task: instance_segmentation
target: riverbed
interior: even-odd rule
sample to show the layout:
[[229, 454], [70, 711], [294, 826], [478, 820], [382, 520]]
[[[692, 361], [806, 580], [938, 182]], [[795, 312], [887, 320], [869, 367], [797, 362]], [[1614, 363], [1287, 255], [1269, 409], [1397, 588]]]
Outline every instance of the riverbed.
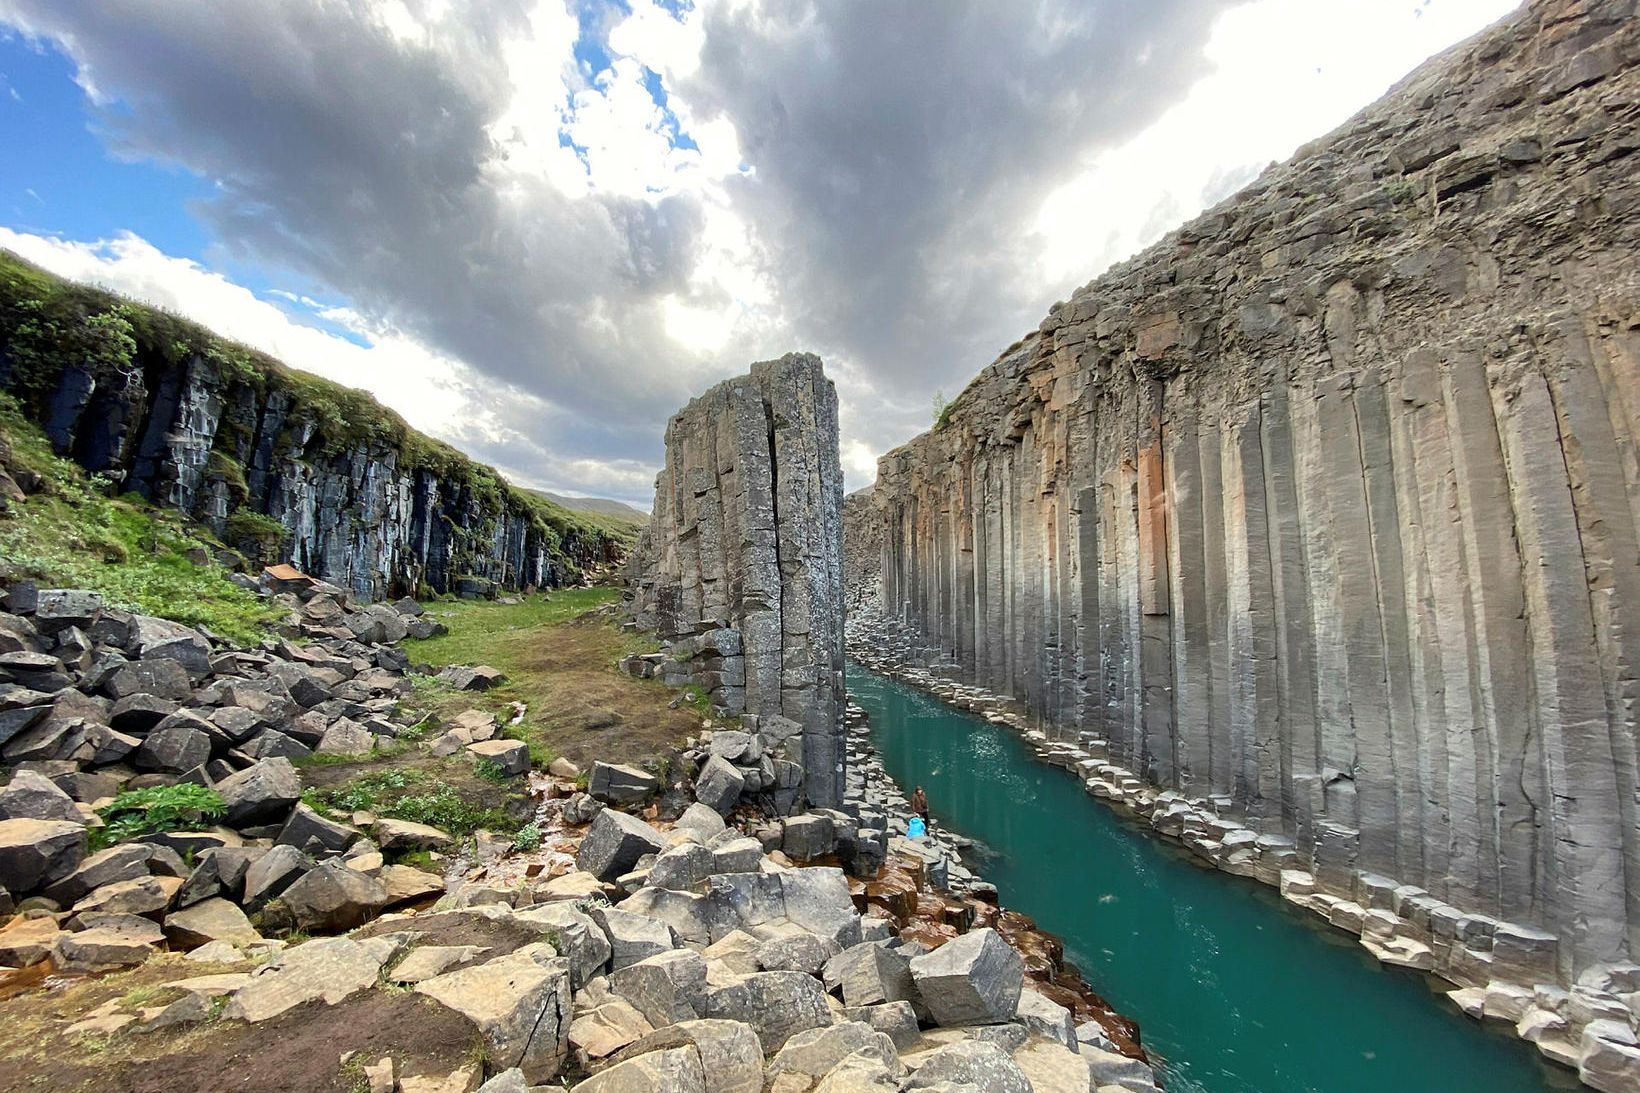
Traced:
[[1353, 937], [1283, 902], [1272, 888], [1206, 868], [1180, 847], [1124, 819], [1085, 793], [1073, 774], [1037, 762], [1013, 732], [950, 708], [914, 688], [849, 664], [850, 697], [870, 713], [873, 741], [887, 770], [906, 790], [923, 785], [935, 820], [976, 841], [967, 863], [996, 885], [1003, 903], [1033, 916], [1041, 927], [1063, 937], [1067, 955], [1116, 1009], [1137, 1020], [1170, 1093], [1532, 1093], [1583, 1088], [1571, 1072], [1554, 1067], [1508, 1029], [1473, 1022], [1437, 992], [1450, 986], [1423, 974], [1378, 964]]

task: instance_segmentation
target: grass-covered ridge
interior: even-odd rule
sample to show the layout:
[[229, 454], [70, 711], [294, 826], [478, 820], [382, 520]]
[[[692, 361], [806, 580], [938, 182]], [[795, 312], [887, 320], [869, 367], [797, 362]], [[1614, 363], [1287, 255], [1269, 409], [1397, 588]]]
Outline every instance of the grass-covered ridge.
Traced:
[[103, 483], [86, 475], [78, 465], [53, 455], [45, 437], [12, 397], [0, 393], [0, 445], [9, 451], [4, 460], [13, 469], [38, 475], [41, 487], [24, 501], [10, 503], [0, 521], [0, 562], [11, 575], [37, 578], [48, 584], [89, 589], [101, 593], [111, 605], [205, 627], [224, 637], [248, 644], [260, 639], [283, 612], [229, 580], [227, 571], [198, 554], [217, 546], [177, 514], [154, 508], [138, 497], [106, 497]]
[[[571, 540], [582, 546], [630, 542], [631, 534], [605, 520], [569, 510], [533, 492], [510, 485], [493, 467], [476, 462], [454, 448], [417, 431], [367, 393], [288, 366], [262, 352], [224, 338], [177, 314], [58, 277], [0, 248], [0, 389], [10, 393], [33, 419], [42, 421], [66, 369], [83, 368], [101, 381], [141, 372], [153, 392], [162, 374], [201, 364], [213, 370], [227, 389], [249, 389], [261, 405], [274, 394], [286, 396], [295, 409], [288, 428], [313, 425], [303, 456], [315, 460], [359, 447], [376, 454], [393, 453], [405, 471], [427, 471], [488, 513], [506, 512], [529, 521], [554, 555]], [[245, 437], [236, 435], [232, 423], [225, 420], [214, 441], [213, 467], [232, 487]], [[481, 547], [484, 529], [473, 529], [473, 549]]]

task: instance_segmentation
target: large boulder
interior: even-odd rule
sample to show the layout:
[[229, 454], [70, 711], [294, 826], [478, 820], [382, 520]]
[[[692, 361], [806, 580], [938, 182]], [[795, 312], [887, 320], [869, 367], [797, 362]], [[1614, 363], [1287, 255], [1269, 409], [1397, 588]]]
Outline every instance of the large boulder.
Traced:
[[700, 954], [689, 950], [679, 949], [658, 954], [614, 971], [609, 978], [609, 990], [638, 1010], [651, 1025], [658, 1028], [702, 1016], [707, 978], [707, 964]]
[[721, 756], [712, 755], [702, 767], [696, 779], [695, 788], [697, 802], [708, 807], [721, 816], [726, 816], [737, 804], [745, 785], [745, 777], [739, 770]]
[[381, 817], [372, 827], [372, 834], [381, 851], [388, 852], [443, 849], [451, 844], [452, 840], [448, 833], [438, 828], [409, 821]]
[[521, 1067], [531, 1084], [544, 1084], [556, 1077], [567, 1055], [571, 1002], [570, 974], [567, 962], [551, 958], [551, 947], [527, 947], [477, 966], [460, 969], [417, 984], [415, 990], [474, 1021], [485, 1041], [488, 1064], [497, 1069]]
[[292, 926], [301, 930], [333, 932], [353, 929], [378, 914], [388, 904], [388, 893], [380, 881], [351, 868], [341, 861], [332, 859], [304, 873], [277, 898]]
[[210, 758], [212, 747], [211, 738], [202, 719], [189, 715], [185, 718], [168, 717], [146, 737], [135, 755], [135, 762], [140, 769], [176, 773], [186, 772], [202, 765]]
[[293, 846], [312, 856], [325, 857], [341, 853], [362, 837], [362, 832], [355, 828], [324, 817], [305, 803], [298, 803], [290, 813], [275, 843]]
[[215, 788], [226, 804], [223, 822], [232, 827], [242, 827], [272, 821], [287, 814], [301, 797], [301, 778], [287, 757], [274, 757], [262, 760], [218, 782]]
[[114, 914], [104, 923], [78, 932], [61, 934], [55, 942], [52, 953], [53, 966], [60, 972], [96, 973], [142, 963], [157, 952], [163, 936], [159, 926], [147, 919], [130, 915]]
[[591, 771], [588, 789], [589, 794], [596, 799], [616, 806], [636, 804], [660, 790], [660, 781], [647, 772], [633, 766], [595, 762]]
[[593, 905], [589, 913], [603, 931], [609, 943], [611, 967], [617, 970], [677, 947], [678, 940], [672, 928], [659, 920], [614, 907]]
[[910, 960], [911, 975], [924, 1005], [937, 1025], [950, 1026], [1006, 1023], [1014, 1018], [1023, 984], [1024, 959], [994, 930], [987, 928], [973, 931], [948, 942], [933, 951]]
[[691, 1046], [698, 1052], [706, 1078], [706, 1093], [761, 1093], [764, 1087], [764, 1059], [761, 1044], [754, 1029], [741, 1022], [717, 1019], [683, 1020], [643, 1036], [620, 1054], [622, 1059], [642, 1057], [654, 1052]]
[[70, 875], [86, 858], [87, 842], [86, 829], [80, 824], [65, 820], [44, 820], [19, 818], [0, 820], [0, 887], [16, 894], [23, 894]]
[[827, 987], [840, 992], [846, 1005], [863, 1007], [881, 1003], [913, 1000], [916, 996], [907, 956], [880, 943], [864, 943], [845, 950], [827, 962], [823, 974]]
[[705, 998], [705, 1016], [744, 1022], [756, 1031], [765, 1054], [774, 1054], [796, 1033], [831, 1024], [831, 1012], [820, 982], [810, 975], [793, 971], [773, 971], [747, 975], [724, 985], [708, 989]]
[[793, 1035], [768, 1064], [767, 1073], [771, 1085], [780, 1082], [783, 1074], [790, 1085], [797, 1086], [793, 1079], [802, 1079], [811, 1084], [826, 1076], [846, 1058], [859, 1054], [867, 1055], [898, 1076], [905, 1073], [893, 1041], [887, 1036], [860, 1022], [845, 1022], [829, 1026], [807, 1030]]
[[699, 1053], [693, 1046], [651, 1052], [623, 1061], [574, 1086], [571, 1093], [707, 1093], [706, 1079]]
[[149, 874], [148, 862], [154, 851], [152, 846], [141, 843], [126, 843], [111, 847], [90, 856], [69, 874], [46, 888], [43, 894], [63, 906], [71, 906], [96, 889], [114, 883], [145, 877]]
[[48, 778], [32, 770], [21, 770], [13, 774], [10, 782], [0, 789], [0, 820], [19, 819], [80, 821], [81, 816], [73, 799]]
[[923, 1060], [906, 1089], [936, 1088], [945, 1083], [960, 1086], [967, 1086], [990, 1093], [1034, 1093], [1030, 1081], [1006, 1051], [994, 1044], [976, 1040], [966, 1040], [934, 1050]]
[[177, 947], [190, 950], [217, 941], [225, 941], [237, 945], [249, 944], [263, 940], [239, 906], [221, 898], [209, 898], [191, 906], [166, 915], [163, 924], [164, 932], [169, 941]]
[[665, 839], [660, 832], [639, 818], [611, 809], [604, 809], [593, 821], [579, 849], [576, 861], [578, 869], [592, 874], [603, 880], [612, 880], [632, 870], [640, 858], [647, 854], [658, 853], [665, 845]]
[[542, 904], [517, 912], [513, 917], [514, 921], [527, 923], [552, 934], [554, 947], [570, 962], [573, 986], [578, 989], [585, 983], [601, 974], [608, 963], [613, 951], [607, 933], [594, 919], [570, 903], [562, 901]]

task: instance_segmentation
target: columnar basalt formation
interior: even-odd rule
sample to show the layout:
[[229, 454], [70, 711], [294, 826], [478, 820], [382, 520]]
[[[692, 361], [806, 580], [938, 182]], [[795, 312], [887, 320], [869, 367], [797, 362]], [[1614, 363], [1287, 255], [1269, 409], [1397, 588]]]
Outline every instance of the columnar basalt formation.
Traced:
[[[842, 489], [835, 390], [813, 354], [792, 354], [753, 365], [749, 375], [723, 382], [683, 408], [666, 429], [666, 463], [658, 479], [652, 519], [634, 555], [636, 619], [670, 644], [673, 659], [661, 674], [698, 682], [729, 714], [755, 714], [765, 735], [802, 769], [802, 790], [811, 804], [840, 804], [843, 786], [842, 699]], [[791, 738], [773, 728], [791, 724]]]
[[509, 486], [497, 472], [419, 433], [365, 394], [298, 372], [171, 315], [52, 277], [0, 251], [0, 387], [38, 418], [57, 452], [155, 503], [181, 510], [260, 562], [288, 561], [370, 600], [423, 590], [446, 592], [559, 585], [580, 579], [581, 570], [618, 561], [621, 544], [548, 502]]
[[1378, 104], [1140, 255], [1083, 288], [976, 378], [939, 427], [883, 458], [873, 500], [884, 529], [883, 602], [974, 682], [1019, 696], [1038, 719], [1108, 739], [1112, 757], [1147, 778], [1292, 834], [1323, 885], [1366, 871], [1421, 886], [1453, 906], [1552, 932], [1560, 975], [1640, 953], [1640, 814], [1635, 712], [1640, 602], [1640, 238], [1640, 27], [1634, 0], [1542, 1], [1419, 69]]

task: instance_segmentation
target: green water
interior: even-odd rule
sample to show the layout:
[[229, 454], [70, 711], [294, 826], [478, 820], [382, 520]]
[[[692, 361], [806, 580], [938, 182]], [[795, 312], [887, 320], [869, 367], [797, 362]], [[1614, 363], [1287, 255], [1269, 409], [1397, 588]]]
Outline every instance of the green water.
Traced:
[[1431, 988], [1435, 981], [1414, 972], [1380, 966], [1351, 936], [1283, 903], [1272, 888], [1197, 866], [1185, 850], [1124, 820], [1085, 793], [1074, 775], [1036, 762], [1015, 734], [949, 708], [913, 689], [850, 664], [848, 682], [853, 699], [868, 711], [885, 768], [903, 786], [924, 785], [935, 820], [979, 842], [967, 862], [998, 886], [1003, 903], [1032, 915], [1042, 927], [1063, 937], [1068, 957], [1116, 1008], [1140, 1022], [1144, 1044], [1161, 1057], [1164, 1086], [1173, 1093], [1506, 1093], [1581, 1088], [1572, 1074], [1543, 1061], [1533, 1046], [1466, 1018]]

